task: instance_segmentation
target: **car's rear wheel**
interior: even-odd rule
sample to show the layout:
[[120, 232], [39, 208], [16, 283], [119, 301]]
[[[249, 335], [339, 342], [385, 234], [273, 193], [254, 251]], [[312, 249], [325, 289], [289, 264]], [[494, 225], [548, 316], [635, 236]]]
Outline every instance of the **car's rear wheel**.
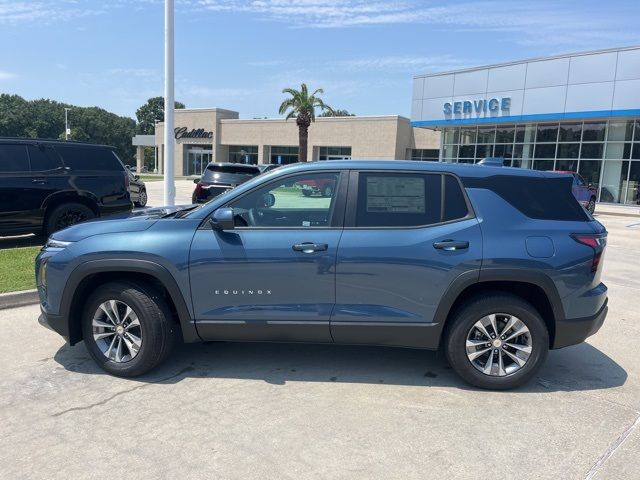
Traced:
[[591, 197], [591, 198], [587, 206], [587, 209], [590, 214], [594, 214], [596, 205], [596, 201], [595, 197]]
[[90, 354], [96, 363], [107, 372], [117, 376], [132, 377], [144, 374], [158, 365], [169, 355], [178, 335], [178, 327], [173, 319], [169, 308], [161, 295], [147, 285], [130, 282], [113, 282], [101, 286], [91, 295], [85, 305], [82, 320], [83, 338]]
[[45, 222], [45, 233], [49, 235], [57, 231], [95, 217], [95, 213], [88, 207], [79, 203], [66, 203], [58, 206], [48, 213]]
[[532, 305], [518, 297], [508, 294], [497, 293], [486, 296], [474, 298], [456, 312], [446, 336], [445, 345], [446, 356], [451, 366], [465, 381], [480, 388], [502, 390], [518, 387], [531, 379], [545, 360], [549, 346], [549, 338], [545, 323]]

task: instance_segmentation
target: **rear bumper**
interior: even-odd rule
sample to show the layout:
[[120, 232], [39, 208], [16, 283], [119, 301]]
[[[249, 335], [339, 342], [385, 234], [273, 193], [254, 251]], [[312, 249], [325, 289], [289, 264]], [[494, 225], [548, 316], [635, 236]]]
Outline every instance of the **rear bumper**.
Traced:
[[556, 323], [555, 338], [551, 349], [556, 349], [581, 343], [590, 336], [598, 332], [605, 320], [608, 310], [608, 299], [606, 299], [598, 312], [594, 315], [586, 317], [571, 319], [565, 319]]

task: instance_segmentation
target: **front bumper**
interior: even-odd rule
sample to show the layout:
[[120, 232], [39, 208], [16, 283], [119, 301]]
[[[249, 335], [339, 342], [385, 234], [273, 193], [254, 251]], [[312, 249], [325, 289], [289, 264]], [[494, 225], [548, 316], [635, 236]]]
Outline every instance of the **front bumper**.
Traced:
[[555, 338], [551, 349], [556, 349], [581, 343], [589, 337], [597, 333], [603, 324], [608, 312], [608, 299], [606, 299], [598, 312], [593, 316], [571, 319], [565, 319], [556, 323]]
[[67, 342], [69, 339], [68, 322], [61, 316], [47, 313], [41, 308], [41, 313], [38, 318], [38, 322], [44, 327], [49, 329], [57, 333], [63, 337], [64, 337]]

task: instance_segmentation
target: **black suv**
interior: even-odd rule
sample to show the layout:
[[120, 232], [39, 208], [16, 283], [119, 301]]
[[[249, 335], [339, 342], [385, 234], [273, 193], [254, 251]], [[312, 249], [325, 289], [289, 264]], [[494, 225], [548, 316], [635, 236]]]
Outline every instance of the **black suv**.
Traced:
[[27, 233], [48, 234], [87, 219], [132, 210], [132, 204], [130, 197], [128, 172], [111, 147], [75, 142], [33, 139], [0, 138], [0, 236]]
[[208, 164], [200, 179], [194, 179], [196, 187], [192, 196], [192, 203], [205, 203], [217, 196], [261, 174], [261, 170], [255, 165], [251, 165], [232, 163], [214, 163]]

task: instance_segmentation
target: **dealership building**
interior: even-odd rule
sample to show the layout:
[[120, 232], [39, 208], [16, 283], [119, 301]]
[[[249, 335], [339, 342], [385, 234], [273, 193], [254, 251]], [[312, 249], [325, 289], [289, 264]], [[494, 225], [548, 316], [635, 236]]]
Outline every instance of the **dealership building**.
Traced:
[[[257, 164], [262, 163], [286, 164], [298, 161], [298, 129], [295, 120], [273, 119], [240, 119], [238, 112], [218, 108], [202, 109], [175, 109], [175, 175], [199, 175], [210, 161]], [[412, 127], [408, 118], [396, 115], [377, 116], [319, 117], [310, 125], [307, 158], [311, 160], [354, 159], [412, 159], [437, 161], [439, 157], [439, 133], [433, 130]], [[163, 124], [158, 122], [155, 136], [137, 136], [134, 140], [134, 145], [138, 146], [138, 169], [142, 168], [142, 146], [157, 146], [158, 170], [162, 172], [164, 152]]]
[[543, 170], [577, 171], [598, 189], [598, 201], [627, 204], [640, 204], [640, 46], [526, 60], [441, 73], [415, 76], [413, 84], [411, 126], [441, 131], [440, 161], [472, 163], [489, 156], [504, 157], [506, 165]]

